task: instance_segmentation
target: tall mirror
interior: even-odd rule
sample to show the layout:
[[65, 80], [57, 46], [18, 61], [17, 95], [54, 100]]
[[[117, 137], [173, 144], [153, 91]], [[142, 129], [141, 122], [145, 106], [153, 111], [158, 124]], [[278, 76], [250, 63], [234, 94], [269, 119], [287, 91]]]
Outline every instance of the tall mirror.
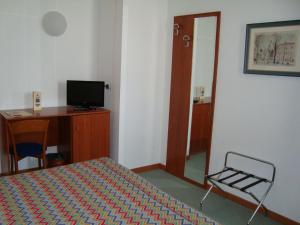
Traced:
[[190, 106], [187, 148], [185, 166], [184, 176], [197, 182], [204, 183], [207, 154], [209, 150], [210, 144], [212, 109], [211, 111], [212, 90], [214, 73], [215, 48], [217, 19], [216, 17], [203, 17], [194, 19], [194, 33], [193, 48], [192, 71], [191, 85], [190, 102]]
[[205, 176], [208, 171], [211, 146], [212, 129], [216, 88], [218, 57], [221, 12], [210, 12], [198, 14], [179, 16], [174, 17], [173, 47], [172, 60], [172, 71], [169, 118], [168, 141], [167, 160], [166, 167], [167, 171], [181, 178], [201, 185], [206, 183]]

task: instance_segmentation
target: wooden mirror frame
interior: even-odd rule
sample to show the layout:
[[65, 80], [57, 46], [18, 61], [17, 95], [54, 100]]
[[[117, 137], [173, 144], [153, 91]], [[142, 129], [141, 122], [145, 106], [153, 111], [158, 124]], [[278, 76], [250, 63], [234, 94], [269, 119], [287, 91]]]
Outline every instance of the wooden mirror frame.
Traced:
[[[217, 80], [219, 49], [220, 32], [221, 12], [208, 12], [210, 13], [205, 13], [181, 16], [174, 17], [174, 25], [176, 24], [179, 29], [186, 29], [180, 31], [174, 29], [173, 44], [172, 67], [171, 89], [170, 98], [169, 123], [168, 134], [167, 161], [166, 166], [166, 170], [170, 173], [185, 180], [200, 186], [205, 187], [207, 186], [207, 180], [205, 176], [203, 185], [184, 176], [185, 163], [186, 157], [186, 150], [188, 135], [188, 131], [190, 104], [191, 83], [192, 71], [192, 60], [193, 48], [187, 49], [175, 47], [177, 43], [182, 40], [182, 36], [186, 34], [192, 37], [194, 36], [194, 22], [195, 18], [208, 17], [216, 17], [217, 21], [216, 26], [216, 36], [213, 81], [212, 87], [211, 108], [211, 131], [209, 137], [209, 147], [206, 156], [205, 175], [208, 174], [211, 151], [211, 147], [214, 116], [215, 101]], [[184, 28], [179, 23], [190, 21], [189, 25]], [[183, 54], [180, 59], [178, 56], [179, 54]], [[186, 74], [182, 73], [188, 71]]]

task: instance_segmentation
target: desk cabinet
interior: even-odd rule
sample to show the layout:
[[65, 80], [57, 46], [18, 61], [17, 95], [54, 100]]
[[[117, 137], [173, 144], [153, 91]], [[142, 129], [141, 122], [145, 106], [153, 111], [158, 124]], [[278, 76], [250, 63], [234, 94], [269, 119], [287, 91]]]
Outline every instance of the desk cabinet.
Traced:
[[191, 132], [190, 149], [190, 154], [193, 154], [207, 151], [209, 147], [210, 134], [211, 128], [211, 104], [209, 103], [197, 103], [193, 105], [192, 122]]
[[37, 119], [45, 119], [49, 120], [48, 139], [47, 143], [48, 147], [53, 146], [57, 146], [58, 152], [62, 154], [67, 163], [71, 163], [94, 159], [101, 157], [109, 157], [109, 139], [110, 111], [102, 108], [89, 111], [74, 111], [72, 107], [51, 107], [49, 108], [45, 108], [41, 111], [35, 112], [30, 109], [25, 109], [23, 111], [29, 112], [29, 116], [19, 117], [12, 117], [7, 114], [7, 111], [0, 111], [0, 154], [2, 173], [6, 173], [9, 172], [10, 162], [8, 151], [9, 147], [8, 124], [18, 120]]
[[109, 149], [109, 113], [103, 113], [101, 114], [83, 115], [77, 116], [73, 116], [71, 124], [73, 133], [72, 140], [72, 146], [73, 151], [72, 160], [74, 162], [78, 162], [82, 161], [89, 160], [101, 157], [108, 157], [109, 155], [108, 149]]

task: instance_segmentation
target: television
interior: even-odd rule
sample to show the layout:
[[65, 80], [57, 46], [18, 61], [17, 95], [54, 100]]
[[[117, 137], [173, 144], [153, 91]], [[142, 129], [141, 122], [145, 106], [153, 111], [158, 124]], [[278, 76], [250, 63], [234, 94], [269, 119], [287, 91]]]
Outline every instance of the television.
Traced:
[[85, 81], [67, 80], [67, 105], [70, 105], [75, 107], [76, 108], [91, 108], [104, 107], [105, 82], [101, 81]]

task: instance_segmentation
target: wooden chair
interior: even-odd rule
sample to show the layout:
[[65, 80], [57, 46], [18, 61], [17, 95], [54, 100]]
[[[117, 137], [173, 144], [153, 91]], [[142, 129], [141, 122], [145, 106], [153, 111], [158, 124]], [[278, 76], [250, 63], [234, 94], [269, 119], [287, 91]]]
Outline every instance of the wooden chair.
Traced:
[[18, 161], [19, 161], [27, 157], [33, 157], [38, 158], [38, 164], [39, 168], [46, 168], [46, 160], [47, 136], [48, 132], [49, 120], [24, 120], [22, 121], [17, 121], [9, 123], [8, 126], [10, 138], [10, 142], [11, 146], [10, 145], [11, 167], [11, 172], [15, 171], [15, 173], [19, 173]]

